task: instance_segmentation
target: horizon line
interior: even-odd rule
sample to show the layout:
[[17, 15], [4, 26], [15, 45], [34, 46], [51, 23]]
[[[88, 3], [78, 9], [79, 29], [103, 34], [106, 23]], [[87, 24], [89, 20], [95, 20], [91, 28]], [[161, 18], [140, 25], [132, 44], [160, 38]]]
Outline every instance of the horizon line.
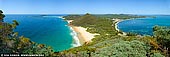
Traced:
[[[129, 13], [89, 13], [92, 14], [124, 14], [137, 15], [170, 15], [170, 14], [141, 14]], [[50, 14], [46, 13], [3, 13], [8, 15], [9, 14], [17, 14], [15, 15], [19, 14], [17, 15], [22, 14], [36, 14], [47, 15], [51, 15], [55, 13], [49, 13]], [[61, 14], [74, 15], [82, 15], [84, 13], [72, 13], [74, 14], [70, 13], [56, 13], [57, 14]], [[86, 14], [85, 12], [84, 14]]]

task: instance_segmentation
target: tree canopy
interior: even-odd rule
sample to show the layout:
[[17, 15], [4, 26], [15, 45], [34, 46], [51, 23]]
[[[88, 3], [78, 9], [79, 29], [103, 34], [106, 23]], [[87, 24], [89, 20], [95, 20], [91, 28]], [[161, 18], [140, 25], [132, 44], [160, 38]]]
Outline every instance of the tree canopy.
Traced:
[[[23, 36], [18, 36], [18, 32], [14, 32], [13, 30], [20, 24], [15, 20], [14, 19], [12, 24], [5, 22], [0, 22], [0, 54], [8, 54], [6, 53], [10, 54], [14, 53], [12, 54], [45, 54], [45, 56], [49, 56], [53, 54], [53, 49], [48, 47], [47, 45], [46, 47], [46, 45], [40, 48], [38, 43], [36, 43], [30, 40], [30, 39]], [[5, 16], [1, 13], [3, 13], [0, 9], [0, 18], [1, 18], [0, 20], [3, 21], [3, 19]]]

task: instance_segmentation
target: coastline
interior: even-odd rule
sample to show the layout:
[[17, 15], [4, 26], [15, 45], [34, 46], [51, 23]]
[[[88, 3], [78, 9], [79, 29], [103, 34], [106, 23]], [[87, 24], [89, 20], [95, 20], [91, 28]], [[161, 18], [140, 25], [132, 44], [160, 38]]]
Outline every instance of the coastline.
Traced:
[[118, 23], [120, 23], [120, 22], [129, 20], [138, 19], [136, 18], [133, 18], [129, 19], [112, 19], [113, 21], [115, 30], [119, 32], [122, 32], [122, 35], [121, 33], [117, 34], [121, 36], [126, 36], [128, 34], [125, 32], [119, 30], [121, 29], [118, 29]]
[[[112, 22], [114, 23], [114, 27], [116, 31], [120, 32], [120, 29], [118, 29], [118, 23], [123, 22], [121, 21], [125, 21], [125, 20], [115, 19], [111, 19], [115, 21]], [[126, 36], [128, 34], [125, 32], [121, 31], [122, 33], [123, 34], [119, 33], [118, 35], [122, 36]], [[132, 19], [128, 19], [126, 20], [131, 20]]]
[[73, 43], [72, 46], [75, 47], [81, 46], [79, 39], [77, 36], [77, 34], [73, 29], [73, 28], [69, 26], [69, 27], [71, 31], [71, 33], [70, 33], [73, 39]]
[[[88, 29], [83, 27], [78, 26], [74, 26], [70, 24], [73, 20], [65, 20], [65, 18], [61, 17], [59, 18], [63, 19], [68, 22], [68, 25], [72, 31], [72, 35], [74, 39], [73, 47], [75, 47], [80, 46], [84, 44], [88, 44], [90, 41], [91, 43], [91, 41], [94, 37], [96, 35], [100, 35], [98, 34], [93, 34], [86, 31]], [[122, 31], [119, 29], [118, 28], [118, 23], [123, 22], [121, 21], [132, 20], [134, 19], [124, 19], [126, 20], [118, 19], [114, 19], [113, 22], [114, 27], [116, 31], [121, 32], [123, 33], [118, 33], [118, 35], [122, 36], [126, 36], [127, 34], [127, 33]]]
[[68, 23], [68, 27], [69, 27], [71, 31], [70, 35], [72, 36], [73, 40], [72, 46], [74, 46], [71, 48], [81, 46], [81, 43], [78, 37], [77, 38], [77, 34], [76, 31], [73, 29], [74, 28], [69, 25], [73, 20], [65, 20], [66, 19], [62, 17], [64, 16], [60, 16], [57, 18], [60, 18], [66, 21]]
[[95, 35], [99, 35], [97, 34], [93, 34], [86, 31], [88, 29], [78, 26], [74, 26], [70, 24], [73, 20], [65, 20], [67, 21], [69, 26], [74, 30], [72, 31], [75, 31], [79, 40], [79, 42], [81, 45], [86, 44], [88, 44], [90, 41], [91, 43], [91, 41], [94, 37]]
[[118, 28], [118, 23], [122, 21], [123, 20], [117, 19], [115, 19], [114, 22], [115, 30], [119, 32], [120, 30]]

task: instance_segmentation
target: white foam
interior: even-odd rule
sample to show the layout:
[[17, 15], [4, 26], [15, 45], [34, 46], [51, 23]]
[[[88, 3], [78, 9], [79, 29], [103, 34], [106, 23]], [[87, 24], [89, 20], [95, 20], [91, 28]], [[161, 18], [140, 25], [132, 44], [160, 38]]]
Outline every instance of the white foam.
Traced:
[[70, 27], [70, 30], [73, 31], [69, 34], [71, 34], [73, 39], [74, 39], [74, 41], [72, 45], [74, 47], [76, 47], [81, 46], [80, 41], [79, 41], [77, 33], [74, 31], [72, 27]]
[[[81, 46], [77, 33], [73, 30], [73, 28], [67, 25], [64, 25], [69, 27], [71, 31], [70, 35], [72, 36], [73, 40], [72, 46], [75, 47]], [[58, 18], [64, 19], [66, 19], [62, 17], [64, 16], [58, 16]], [[69, 22], [68, 21], [68, 23], [69, 23]]]

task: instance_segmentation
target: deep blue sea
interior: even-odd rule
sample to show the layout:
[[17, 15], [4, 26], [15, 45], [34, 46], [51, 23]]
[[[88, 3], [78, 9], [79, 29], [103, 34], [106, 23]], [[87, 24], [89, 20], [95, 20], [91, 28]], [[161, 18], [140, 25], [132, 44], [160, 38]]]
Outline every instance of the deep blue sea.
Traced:
[[155, 25], [164, 26], [170, 26], [170, 14], [169, 16], [167, 15], [158, 15], [154, 17], [157, 17], [155, 18], [150, 18], [152, 17], [145, 18], [141, 18], [129, 20], [121, 21], [123, 22], [118, 23], [118, 29], [122, 30], [124, 32], [131, 32], [136, 33], [142, 35], [153, 35], [152, 31], [153, 33], [153, 30], [152, 30]]
[[72, 31], [69, 26], [67, 26], [68, 23], [62, 19], [58, 17], [60, 16], [64, 16], [62, 15], [50, 15], [46, 16], [36, 15], [30, 15], [32, 14], [27, 15], [23, 15], [19, 14], [21, 15], [6, 15], [5, 20], [5, 22], [10, 22], [11, 24], [12, 20], [17, 20], [19, 22], [19, 26], [13, 31], [18, 32], [20, 36], [24, 35], [24, 36], [29, 38], [33, 41], [41, 44], [45, 44], [52, 47], [54, 50], [55, 51], [61, 51], [66, 50], [72, 47], [73, 47], [74, 41], [72, 40], [74, 40], [72, 35], [74, 34], [71, 34]]

